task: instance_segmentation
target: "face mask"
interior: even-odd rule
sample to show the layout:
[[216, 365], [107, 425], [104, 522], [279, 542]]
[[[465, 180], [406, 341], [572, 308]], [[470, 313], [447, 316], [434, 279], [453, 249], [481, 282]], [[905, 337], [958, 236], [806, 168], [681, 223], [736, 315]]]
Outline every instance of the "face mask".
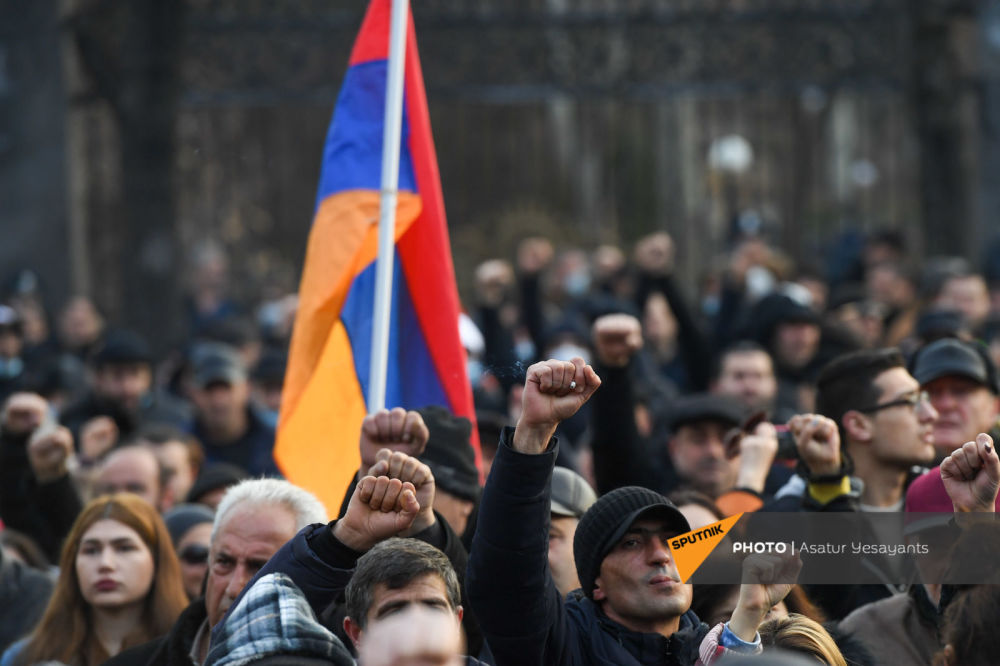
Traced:
[[23, 372], [23, 361], [19, 358], [13, 358], [11, 359], [0, 359], [0, 378], [9, 379], [17, 377]]
[[484, 372], [484, 367], [481, 361], [473, 359], [467, 359], [467, 373], [469, 381], [472, 386], [476, 386], [479, 382]]
[[260, 408], [257, 413], [261, 420], [271, 427], [276, 428], [278, 424], [279, 412], [265, 408]]
[[769, 293], [774, 290], [776, 282], [774, 276], [768, 269], [761, 266], [752, 266], [747, 270], [745, 279], [746, 289], [748, 295], [752, 301], [758, 300]]
[[585, 363], [590, 363], [590, 353], [587, 349], [571, 343], [563, 343], [554, 348], [550, 349], [547, 355], [548, 358], [564, 361], [569, 361], [576, 357], [582, 357]]
[[575, 298], [586, 294], [590, 286], [590, 275], [585, 271], [576, 271], [567, 276], [564, 282], [564, 288], [567, 293]]
[[713, 296], [706, 296], [702, 301], [701, 305], [702, 313], [709, 318], [713, 318], [718, 315], [720, 308], [720, 300], [717, 296], [711, 295]]
[[271, 301], [261, 306], [258, 311], [258, 320], [261, 326], [266, 329], [277, 327], [283, 320], [284, 314], [284, 310], [281, 303], [276, 301]]
[[529, 339], [524, 339], [519, 341], [515, 344], [514, 351], [516, 358], [523, 363], [528, 363], [534, 359], [536, 351], [533, 342]]

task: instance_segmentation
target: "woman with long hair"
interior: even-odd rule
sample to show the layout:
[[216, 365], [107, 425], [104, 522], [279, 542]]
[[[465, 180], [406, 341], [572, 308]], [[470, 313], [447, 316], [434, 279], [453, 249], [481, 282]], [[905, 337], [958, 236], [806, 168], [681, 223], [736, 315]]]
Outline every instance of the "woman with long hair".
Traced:
[[60, 575], [51, 599], [42, 618], [33, 633], [7, 650], [0, 661], [0, 666], [16, 666], [54, 661], [74, 666], [95, 666], [129, 646], [150, 640], [167, 632], [187, 603], [177, 559], [167, 530], [156, 510], [140, 497], [126, 492], [94, 498], [81, 512], [66, 539], [60, 560]]

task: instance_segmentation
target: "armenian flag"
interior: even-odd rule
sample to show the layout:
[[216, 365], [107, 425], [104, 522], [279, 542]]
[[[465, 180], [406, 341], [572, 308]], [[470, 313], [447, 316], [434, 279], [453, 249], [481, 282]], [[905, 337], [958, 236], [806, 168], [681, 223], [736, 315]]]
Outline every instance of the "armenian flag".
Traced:
[[[372, 0], [357, 38], [326, 139], [313, 224], [310, 231], [286, 376], [275, 453], [276, 461], [288, 480], [317, 494], [334, 516], [359, 462], [358, 441], [368, 393], [372, 337], [384, 113], [389, 50], [390, 0]], [[437, 163], [412, 19], [409, 15], [406, 38], [403, 105], [386, 396], [386, 406], [413, 409], [436, 403], [474, 421], [474, 409], [458, 327], [459, 305]]]

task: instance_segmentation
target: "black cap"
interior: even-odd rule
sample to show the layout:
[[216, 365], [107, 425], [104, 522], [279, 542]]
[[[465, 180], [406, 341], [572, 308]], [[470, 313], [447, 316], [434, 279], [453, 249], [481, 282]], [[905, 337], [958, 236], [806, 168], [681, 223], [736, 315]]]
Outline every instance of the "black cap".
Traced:
[[93, 362], [96, 367], [108, 365], [141, 364], [151, 364], [153, 359], [151, 350], [147, 342], [138, 334], [129, 330], [115, 330], [107, 333], [103, 343], [94, 355]]
[[247, 472], [237, 465], [226, 463], [218, 462], [214, 463], [205, 463], [187, 495], [186, 502], [191, 503], [196, 503], [205, 495], [212, 491], [222, 488], [226, 488], [248, 478]]
[[803, 323], [819, 325], [821, 321], [820, 316], [815, 310], [787, 296], [784, 296], [776, 302], [776, 306], [774, 312], [774, 319], [776, 324], [785, 323]]
[[466, 418], [453, 415], [449, 410], [439, 406], [429, 406], [418, 410], [428, 428], [430, 436], [423, 454], [419, 458], [431, 468], [436, 486], [453, 495], [469, 500], [475, 501], [480, 494], [479, 473], [475, 463], [475, 455], [471, 445], [472, 423]]
[[595, 582], [604, 559], [635, 521], [641, 517], [660, 516], [668, 520], [671, 526], [680, 534], [691, 530], [686, 519], [673, 503], [663, 496], [651, 490], [636, 486], [630, 486], [616, 489], [599, 498], [580, 520], [574, 538], [574, 558], [583, 592], [592, 599]]
[[915, 323], [914, 331], [917, 337], [924, 341], [933, 341], [947, 337], [954, 337], [969, 331], [969, 329], [962, 314], [958, 311], [939, 309], [933, 309], [922, 312]]
[[262, 384], [272, 384], [279, 385], [283, 383], [287, 366], [287, 355], [284, 351], [278, 350], [267, 350], [261, 356], [254, 368], [251, 374], [252, 379]]
[[230, 346], [221, 344], [213, 344], [201, 349], [194, 362], [194, 374], [196, 383], [203, 388], [215, 383], [237, 384], [247, 379], [247, 371], [244, 363], [238, 352]]
[[597, 499], [596, 494], [587, 481], [577, 473], [567, 468], [557, 466], [554, 470], [551, 485], [551, 494], [550, 501], [552, 514], [558, 516], [581, 518]]
[[941, 377], [950, 376], [961, 376], [972, 380], [988, 388], [995, 393], [1000, 393], [1000, 388], [997, 384], [997, 371], [986, 349], [978, 343], [965, 341], [954, 338], [944, 338], [929, 344], [917, 351], [910, 363], [910, 371], [922, 386]]
[[745, 407], [735, 398], [731, 396], [705, 393], [682, 397], [678, 399], [670, 406], [667, 418], [670, 432], [676, 432], [678, 428], [686, 424], [707, 421], [719, 422], [731, 427], [738, 425], [745, 419]]

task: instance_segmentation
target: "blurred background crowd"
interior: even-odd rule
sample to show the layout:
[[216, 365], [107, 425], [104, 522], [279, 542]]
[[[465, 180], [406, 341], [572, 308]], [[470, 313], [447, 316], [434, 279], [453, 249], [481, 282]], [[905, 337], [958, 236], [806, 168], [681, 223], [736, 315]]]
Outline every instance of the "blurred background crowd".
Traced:
[[[537, 360], [584, 358], [606, 378], [602, 393], [559, 426], [559, 468], [552, 486], [570, 494], [569, 507], [552, 505], [549, 567], [563, 595], [581, 582], [558, 547], [596, 496], [631, 482], [670, 492], [692, 526], [786, 499], [809, 501], [810, 464], [793, 474], [798, 448], [785, 423], [813, 412], [837, 420], [816, 393], [822, 369], [843, 354], [897, 347], [916, 384], [897, 396], [880, 385], [870, 405], [843, 406], [872, 416], [905, 404], [939, 447], [933, 456], [877, 455], [851, 472], [867, 483], [851, 495], [866, 510], [903, 508], [913, 464], [935, 465], [976, 432], [996, 432], [1000, 387], [1000, 234], [993, 219], [1000, 206], [1000, 0], [729, 0], [725, 1], [489, 0], [474, 4], [434, 0], [413, 7], [441, 173], [463, 315], [459, 319], [483, 456], [478, 468], [467, 444], [471, 425], [431, 409], [421, 411], [432, 435], [420, 457], [437, 480], [433, 509], [449, 527], [430, 542], [448, 553], [464, 584], [465, 558], [476, 531], [481, 485], [497, 453], [502, 429], [519, 421], [526, 369]], [[56, 583], [56, 601], [68, 599], [67, 566], [86, 576], [87, 534], [110, 521], [133, 532], [96, 531], [95, 542], [141, 538], [147, 553], [175, 551], [177, 568], [151, 574], [170, 590], [140, 591], [163, 611], [123, 640], [73, 644], [89, 664], [168, 631], [208, 645], [198, 627], [221, 620], [220, 606], [189, 615], [212, 586], [208, 560], [223, 521], [214, 512], [228, 489], [246, 477], [279, 476], [272, 451], [325, 130], [365, 3], [200, 1], [111, 3], [89, 0], [0, 1], [0, 471], [3, 563], [18, 562], [20, 605], [0, 609], [0, 647], [32, 630]], [[870, 598], [811, 598], [797, 587], [785, 608], [828, 624], [844, 652], [866, 623], [850, 612], [887, 597], [933, 613], [899, 632], [903, 643], [926, 631], [957, 631], [934, 592], [882, 591]], [[778, 429], [746, 444], [742, 467], [716, 451], [725, 433], [689, 428], [706, 422], [759, 434], [744, 416], [758, 412]], [[719, 589], [696, 592], [693, 608], [704, 622], [731, 615], [736, 591]], [[981, 619], [996, 599], [970, 596], [951, 613]], [[144, 497], [141, 507], [120, 499], [98, 512], [89, 500], [122, 490]], [[323, 512], [301, 510], [266, 555]], [[962, 341], [920, 367], [916, 352], [941, 339]], [[50, 614], [28, 648], [35, 651], [67, 617]], [[472, 612], [464, 627], [474, 653], [489, 659]], [[913, 663], [960, 639], [936, 632]], [[951, 510], [943, 489], [929, 500], [914, 510]], [[620, 466], [608, 444], [632, 445]], [[235, 594], [220, 582], [215, 599], [234, 600]], [[859, 396], [870, 396], [865, 379], [854, 379]]]

